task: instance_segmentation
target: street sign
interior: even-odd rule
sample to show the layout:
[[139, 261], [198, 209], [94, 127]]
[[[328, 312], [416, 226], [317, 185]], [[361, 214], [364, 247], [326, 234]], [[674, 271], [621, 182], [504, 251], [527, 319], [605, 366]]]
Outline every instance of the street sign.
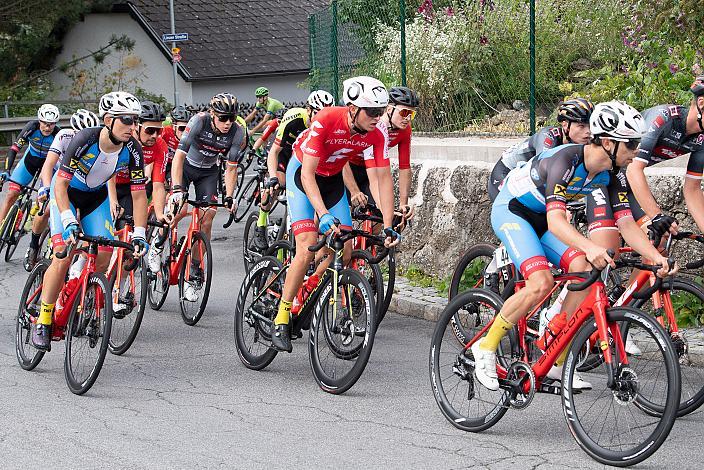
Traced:
[[175, 54], [172, 59], [174, 63], [177, 63], [181, 61], [182, 57], [180, 54]]
[[179, 54], [181, 49], [177, 47], [173, 47], [171, 50], [173, 55]]
[[162, 41], [164, 42], [168, 42], [185, 41], [189, 39], [189, 34], [187, 33], [177, 33], [173, 34], [163, 34], [162, 37]]

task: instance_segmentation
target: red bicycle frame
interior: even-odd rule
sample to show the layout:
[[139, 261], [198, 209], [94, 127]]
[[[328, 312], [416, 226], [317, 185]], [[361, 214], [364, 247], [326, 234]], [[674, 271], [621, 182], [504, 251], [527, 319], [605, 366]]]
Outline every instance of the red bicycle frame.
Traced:
[[[172, 258], [170, 263], [169, 280], [169, 285], [177, 285], [182, 264], [186, 256], [186, 251], [191, 249], [193, 235], [200, 231], [201, 223], [201, 209], [194, 207], [191, 212], [192, 217], [187, 232], [186, 237], [177, 254], [172, 254]], [[171, 231], [171, 245], [173, 251], [178, 244], [178, 234], [177, 227], [175, 224]], [[185, 276], [187, 280], [189, 278], [191, 266], [186, 266]], [[201, 264], [203, 259], [203, 247], [199, 245]]]

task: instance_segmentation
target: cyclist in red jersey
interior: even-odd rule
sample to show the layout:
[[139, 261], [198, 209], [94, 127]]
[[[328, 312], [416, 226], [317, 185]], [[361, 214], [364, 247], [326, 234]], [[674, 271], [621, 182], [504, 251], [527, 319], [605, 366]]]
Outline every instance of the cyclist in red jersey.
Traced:
[[[171, 163], [187, 125], [193, 113], [184, 106], [177, 106], [170, 112], [171, 124], [170, 126], [165, 126], [161, 136], [168, 146], [168, 153], [166, 171], [166, 183], [170, 182]], [[170, 184], [166, 185], [170, 188]]]
[[342, 177], [342, 170], [352, 155], [362, 152], [369, 172], [377, 174], [380, 186], [380, 203], [387, 235], [386, 243], [390, 246], [399, 242], [400, 236], [392, 228], [394, 202], [393, 189], [387, 151], [387, 134], [376, 126], [388, 104], [388, 92], [380, 81], [370, 77], [356, 77], [344, 81], [344, 101], [347, 107], [327, 107], [318, 112], [308, 129], [302, 132], [294, 145], [294, 154], [289, 163], [286, 174], [289, 210], [296, 243], [296, 253], [287, 273], [277, 316], [272, 324], [272, 344], [278, 351], [292, 351], [289, 326], [293, 300], [302, 284], [307, 268], [313, 259], [313, 254], [307, 249], [317, 242], [318, 234], [339, 233], [340, 226], [350, 228], [352, 224], [350, 210]]
[[255, 151], [264, 146], [268, 145], [269, 139], [274, 136], [278, 128], [280, 122], [279, 118], [274, 118], [266, 124], [264, 131], [262, 134], [253, 145], [251, 151]]
[[[400, 208], [406, 219], [410, 220], [413, 216], [413, 209], [408, 202], [412, 177], [410, 162], [410, 151], [412, 134], [411, 121], [415, 116], [419, 101], [416, 93], [408, 87], [392, 87], [389, 93], [391, 101], [385, 114], [377, 126], [384, 126], [388, 129], [389, 139], [389, 148], [398, 146], [399, 170], [399, 196]], [[349, 202], [363, 205], [367, 200], [376, 201], [374, 195], [378, 193], [378, 186], [376, 181], [370, 181], [364, 169], [364, 159], [362, 155], [356, 155], [350, 161], [349, 167], [344, 171], [345, 183], [351, 195]]]

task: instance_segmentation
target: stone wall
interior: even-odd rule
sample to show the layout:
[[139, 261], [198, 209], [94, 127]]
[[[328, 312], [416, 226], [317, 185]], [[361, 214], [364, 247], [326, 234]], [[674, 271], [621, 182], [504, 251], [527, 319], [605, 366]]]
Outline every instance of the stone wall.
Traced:
[[[411, 227], [405, 231], [398, 258], [400, 267], [412, 265], [429, 274], [443, 278], [451, 274], [461, 254], [475, 243], [498, 243], [490, 224], [490, 204], [487, 192], [487, 182], [491, 166], [485, 163], [445, 162], [424, 161], [413, 168], [414, 176], [411, 195], [416, 206], [416, 215]], [[666, 213], [678, 212], [677, 217], [684, 229], [694, 229], [692, 219], [678, 213], [685, 210], [682, 192], [684, 170], [676, 168], [648, 169], [650, 183], [654, 194]]]

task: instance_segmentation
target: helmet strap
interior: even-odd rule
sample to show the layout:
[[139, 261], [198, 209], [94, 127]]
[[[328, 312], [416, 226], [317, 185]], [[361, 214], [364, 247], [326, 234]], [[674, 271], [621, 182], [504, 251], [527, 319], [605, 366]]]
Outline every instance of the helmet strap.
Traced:
[[568, 143], [573, 143], [572, 139], [570, 137], [570, 132], [572, 121], [568, 121], [568, 124], [567, 129], [565, 132], [564, 136]]
[[113, 128], [116, 120], [116, 116], [112, 116], [113, 119], [109, 128], [108, 129], [108, 134], [109, 138], [114, 145], [120, 145], [124, 143], [117, 139], [113, 132]]
[[619, 141], [615, 141], [614, 140], [615, 144], [613, 152], [609, 152], [604, 146], [602, 141], [601, 146], [602, 148], [610, 158], [612, 164], [611, 171], [615, 171], [619, 168], [618, 167], [616, 163], [616, 157], [617, 153], [620, 143]]
[[701, 131], [704, 132], [704, 125], [702, 122], [702, 110], [699, 106], [698, 101], [698, 97], [696, 101], [695, 99], [695, 105], [697, 109], [697, 122], [699, 126]]
[[393, 130], [397, 129], [397, 128], [393, 123], [392, 119], [395, 112], [395, 106], [392, 106], [392, 110], [391, 113], [387, 113], [387, 116], [389, 120], [389, 128]]
[[356, 121], [358, 116], [361, 111], [361, 107], [358, 107], [356, 112], [353, 117], [350, 113], [350, 117], [352, 118], [353, 129], [352, 129], [355, 133], [362, 134], [366, 134], [366, 131], [365, 131], [357, 126]]
[[215, 124], [215, 116], [213, 115], [211, 115], [211, 126], [215, 132], [215, 133], [220, 134], [222, 134]]

